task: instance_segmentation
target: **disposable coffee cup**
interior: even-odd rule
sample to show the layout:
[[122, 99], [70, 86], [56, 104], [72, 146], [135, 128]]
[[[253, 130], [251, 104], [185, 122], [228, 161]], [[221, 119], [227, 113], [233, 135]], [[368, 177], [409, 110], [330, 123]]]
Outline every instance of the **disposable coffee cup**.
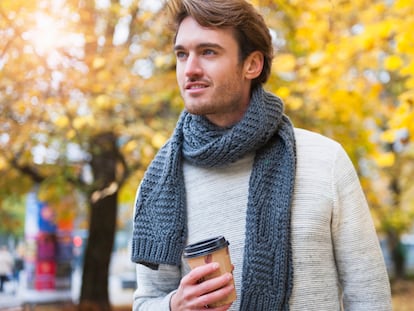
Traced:
[[[200, 241], [185, 247], [183, 255], [191, 269], [208, 263], [215, 262], [219, 263], [219, 269], [213, 273], [209, 274], [201, 281], [217, 277], [227, 272], [232, 273], [233, 269], [228, 248], [229, 242], [222, 236], [216, 237]], [[233, 302], [236, 298], [235, 289], [231, 294], [224, 299], [208, 306], [216, 307]], [[233, 287], [234, 285], [234, 279], [233, 281]]]

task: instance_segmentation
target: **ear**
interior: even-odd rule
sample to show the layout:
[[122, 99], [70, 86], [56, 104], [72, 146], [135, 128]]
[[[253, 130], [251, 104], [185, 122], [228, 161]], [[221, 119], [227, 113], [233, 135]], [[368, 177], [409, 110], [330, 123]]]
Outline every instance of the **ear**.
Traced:
[[244, 67], [245, 75], [246, 78], [252, 80], [258, 77], [261, 73], [263, 69], [264, 63], [264, 57], [262, 53], [258, 51], [254, 51], [247, 57], [244, 63]]

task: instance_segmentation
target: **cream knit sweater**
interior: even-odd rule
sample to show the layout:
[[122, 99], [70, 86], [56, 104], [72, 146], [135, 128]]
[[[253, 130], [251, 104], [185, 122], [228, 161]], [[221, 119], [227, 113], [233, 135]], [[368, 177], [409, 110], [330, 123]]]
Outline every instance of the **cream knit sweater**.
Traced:
[[[305, 130], [295, 129], [297, 149], [297, 169], [292, 214], [291, 230], [294, 272], [293, 292], [290, 301], [290, 311], [334, 311], [338, 310], [357, 311], [391, 311], [391, 298], [388, 278], [379, 244], [370, 214], [354, 168], [342, 147], [337, 143], [325, 137]], [[234, 274], [236, 289], [240, 297], [245, 227], [245, 219], [249, 178], [254, 154], [227, 167], [219, 169], [204, 169], [185, 164], [184, 171], [187, 199], [188, 225], [188, 243], [223, 234], [230, 242], [230, 252], [235, 269]], [[181, 277], [189, 271], [184, 261], [182, 267], [161, 265], [158, 271], [151, 270], [141, 265], [137, 265], [137, 279], [138, 287], [134, 295], [134, 311], [169, 311], [169, 299], [179, 284]], [[240, 299], [237, 299], [229, 310], [239, 310]]]

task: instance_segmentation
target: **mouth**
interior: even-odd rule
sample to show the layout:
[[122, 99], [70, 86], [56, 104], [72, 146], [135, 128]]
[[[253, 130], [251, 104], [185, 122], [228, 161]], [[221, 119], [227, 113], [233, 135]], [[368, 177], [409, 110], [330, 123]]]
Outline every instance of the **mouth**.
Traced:
[[189, 82], [185, 84], [185, 89], [188, 90], [195, 90], [195, 91], [207, 88], [209, 86], [205, 83], [197, 82]]

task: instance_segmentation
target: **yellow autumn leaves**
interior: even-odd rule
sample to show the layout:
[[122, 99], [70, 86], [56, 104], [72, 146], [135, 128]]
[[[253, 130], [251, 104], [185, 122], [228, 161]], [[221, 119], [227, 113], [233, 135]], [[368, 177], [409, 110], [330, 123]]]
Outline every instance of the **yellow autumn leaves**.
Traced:
[[[39, 9], [36, 2], [1, 0], [0, 35], [0, 102], [4, 106], [0, 120], [7, 130], [8, 140], [2, 147], [6, 151], [21, 149], [26, 161], [30, 160], [31, 139], [38, 133], [50, 133], [49, 141], [62, 140], [78, 143], [87, 142], [90, 136], [100, 131], [112, 131], [124, 139], [119, 147], [128, 162], [139, 161], [141, 172], [159, 148], [163, 145], [175, 124], [176, 113], [183, 107], [176, 85], [170, 31], [165, 25], [164, 15], [137, 7], [139, 0], [128, 7], [116, 2], [106, 8], [95, 9], [93, 2], [85, 2], [84, 6], [71, 8], [69, 1], [64, 9], [70, 13], [57, 18], [73, 33], [77, 33], [84, 45], [54, 51], [60, 57], [47, 59], [37, 56], [21, 36], [27, 21]], [[355, 0], [351, 1], [329, 0], [288, 1], [276, 0], [251, 0], [261, 11], [272, 32], [275, 46], [275, 55], [272, 74], [266, 87], [283, 99], [287, 112], [296, 126], [316, 130], [334, 138], [342, 143], [356, 165], [369, 162], [369, 169], [386, 170], [402, 162], [397, 153], [384, 147], [399, 141], [405, 132], [404, 143], [412, 145], [414, 134], [414, 45], [412, 30], [414, 26], [414, 2], [410, 0]], [[130, 15], [129, 35], [124, 44], [112, 45], [114, 31], [120, 20]], [[0, 171], [8, 168], [7, 158], [0, 155]], [[14, 119], [24, 120], [24, 124], [10, 121]], [[145, 78], [140, 72], [148, 66]]]
[[[401, 232], [410, 228], [414, 217], [414, 186], [411, 180], [414, 173], [414, 37], [412, 31], [414, 27], [414, 2], [410, 0], [383, 1], [369, 0], [341, 1], [335, 0], [281, 1], [251, 1], [260, 7], [272, 30], [276, 49], [272, 75], [267, 87], [283, 99], [288, 114], [296, 126], [314, 130], [334, 138], [344, 146], [358, 170], [363, 187], [379, 228]], [[398, 193], [392, 192], [397, 187]]]
[[[412, 1], [332, 1], [315, 0], [302, 3], [291, 1], [288, 6], [284, 1], [255, 1], [255, 5], [268, 5], [272, 3], [276, 8], [287, 9], [284, 14], [276, 15], [265, 10], [272, 21], [277, 18], [287, 21], [287, 24], [279, 21], [274, 30], [286, 38], [285, 44], [278, 47], [273, 66], [274, 74], [279, 78], [273, 79], [270, 88], [285, 100], [287, 108], [291, 110], [294, 121], [298, 110], [312, 118], [324, 120], [324, 127], [330, 132], [343, 123], [351, 128], [359, 123], [360, 132], [365, 131], [363, 125], [367, 120], [372, 119], [378, 126], [378, 131], [384, 130], [383, 134], [379, 133], [382, 142], [387, 143], [396, 138], [394, 133], [406, 130], [410, 137], [414, 137], [413, 87], [414, 89], [414, 42], [412, 32], [414, 25], [414, 5]], [[395, 157], [390, 151], [381, 151], [381, 146], [370, 154], [380, 167], [388, 167], [393, 165]], [[311, 127], [312, 122], [302, 119], [298, 119], [302, 126]], [[359, 146], [346, 145], [347, 149], [351, 151]], [[336, 138], [347, 143], [346, 137], [336, 136]], [[362, 141], [349, 141], [355, 144], [366, 144]]]

